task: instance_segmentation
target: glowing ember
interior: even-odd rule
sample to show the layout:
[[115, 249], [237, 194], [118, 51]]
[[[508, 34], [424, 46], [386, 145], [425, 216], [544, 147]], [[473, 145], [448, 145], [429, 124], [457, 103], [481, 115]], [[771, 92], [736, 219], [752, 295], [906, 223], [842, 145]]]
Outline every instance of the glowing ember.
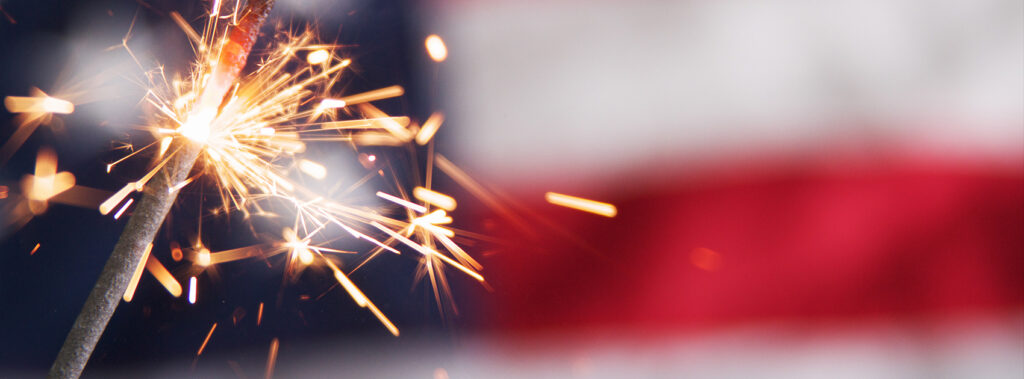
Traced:
[[182, 288], [180, 284], [166, 268], [155, 257], [150, 256], [146, 262], [145, 267], [167, 290], [173, 297], [179, 297], [182, 293]]
[[69, 114], [73, 112], [75, 108], [73, 104], [69, 101], [41, 94], [40, 96], [27, 97], [9, 96], [5, 97], [5, 107], [12, 113], [39, 113], [62, 114]]
[[143, 257], [140, 263], [135, 270], [133, 276], [132, 276], [127, 289], [123, 296], [123, 300], [126, 302], [131, 302], [135, 292], [148, 258], [153, 245], [149, 244], [144, 251]]
[[545, 195], [547, 201], [552, 204], [566, 207], [607, 217], [613, 217], [617, 214], [617, 210], [614, 205], [583, 198], [551, 192], [547, 192]]
[[279, 340], [275, 337], [271, 342], [268, 354], [265, 376], [266, 379], [272, 378], [276, 362], [279, 346]]
[[319, 49], [312, 52], [307, 55], [307, 62], [314, 65], [319, 64], [326, 62], [329, 58], [329, 54], [327, 50]]
[[218, 324], [214, 323], [206, 336], [198, 350], [196, 355], [199, 356], [202, 354]]
[[434, 135], [440, 127], [444, 119], [443, 115], [439, 112], [435, 112], [425, 121], [420, 130], [415, 137], [415, 141], [420, 145], [425, 145], [430, 141], [431, 141]]
[[425, 202], [447, 211], [451, 211], [455, 209], [456, 205], [455, 199], [447, 195], [422, 187], [415, 187], [413, 193], [414, 197]]
[[425, 43], [426, 48], [428, 53], [432, 60], [436, 62], [440, 62], [444, 61], [447, 57], [448, 53], [447, 48], [443, 40], [439, 36], [435, 35], [431, 35], [426, 38]]

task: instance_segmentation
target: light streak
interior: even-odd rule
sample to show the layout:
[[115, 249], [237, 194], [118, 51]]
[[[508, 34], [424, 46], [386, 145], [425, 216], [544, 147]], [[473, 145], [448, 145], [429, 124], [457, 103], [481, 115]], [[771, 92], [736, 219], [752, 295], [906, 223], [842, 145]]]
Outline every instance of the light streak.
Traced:
[[211, 252], [206, 247], [201, 247], [196, 253], [195, 257], [195, 261], [199, 266], [206, 267], [212, 263], [211, 259]]
[[419, 213], [425, 213], [428, 211], [425, 207], [394, 196], [380, 191], [376, 193], [377, 196], [389, 201], [393, 202], [404, 207]]
[[366, 92], [352, 95], [341, 98], [340, 100], [349, 105], [359, 104], [395, 97], [401, 96], [405, 93], [403, 87], [396, 85]]
[[202, 354], [218, 324], [215, 322], [212, 326], [202, 343], [198, 350], [196, 355], [199, 356]]
[[34, 255], [39, 249], [41, 245], [41, 243], [37, 243], [34, 247], [30, 252], [30, 256]]
[[268, 355], [266, 366], [265, 374], [265, 378], [268, 379], [272, 378], [276, 362], [279, 346], [279, 342], [278, 338], [273, 338], [270, 345]]
[[99, 210], [101, 214], [106, 215], [126, 197], [130, 194], [135, 191], [136, 186], [135, 181], [127, 184], [114, 194], [99, 205]]
[[150, 243], [146, 247], [141, 259], [132, 276], [127, 289], [123, 296], [123, 300], [126, 302], [130, 302], [132, 300], [143, 271], [146, 266], [148, 258], [154, 244]]
[[316, 65], [321, 64], [327, 61], [330, 57], [328, 51], [324, 49], [319, 49], [312, 52], [307, 55], [307, 62], [312, 65]]
[[189, 282], [189, 287], [188, 300], [190, 304], [195, 304], [196, 300], [196, 293], [197, 279], [195, 276], [191, 276]]
[[455, 199], [447, 195], [422, 187], [415, 187], [413, 191], [414, 197], [421, 201], [425, 202], [450, 212], [456, 208], [456, 203]]
[[264, 303], [262, 302], [259, 303], [257, 318], [257, 326], [261, 325], [262, 317], [263, 315]]
[[117, 211], [113, 217], [115, 219], [119, 219], [122, 214], [126, 211], [129, 206], [133, 203], [134, 199], [128, 199], [128, 201], [124, 203], [124, 205]]
[[415, 137], [416, 144], [425, 145], [430, 141], [431, 141], [434, 135], [438, 130], [444, 120], [444, 116], [439, 112], [435, 112], [424, 122], [421, 128]]
[[57, 172], [57, 158], [52, 149], [44, 148], [38, 152], [34, 175], [26, 175], [22, 181], [22, 188], [27, 197], [30, 211], [34, 214], [41, 214], [46, 210], [48, 200], [53, 197], [74, 187], [75, 181], [73, 174], [66, 172]]
[[578, 197], [552, 192], [547, 192], [545, 195], [546, 200], [552, 204], [570, 208], [607, 217], [615, 217], [617, 213], [617, 209], [614, 205], [606, 203]]
[[429, 56], [436, 62], [441, 62], [445, 60], [448, 54], [447, 48], [443, 40], [437, 34], [431, 34], [425, 40], [425, 46]]
[[477, 280], [482, 282], [484, 279], [481, 275], [438, 252], [430, 248], [426, 247], [411, 240], [402, 235], [391, 230], [376, 222], [372, 222], [371, 225], [383, 231], [392, 237], [415, 249], [422, 254], [429, 257], [437, 257], [456, 268]]
[[299, 167], [303, 172], [312, 177], [321, 180], [325, 178], [327, 173], [326, 169], [323, 165], [309, 160], [303, 159], [299, 161]]
[[157, 258], [153, 256], [149, 256], [149, 258], [146, 262], [145, 268], [149, 272], [160, 282], [171, 295], [179, 298], [182, 293], [182, 288], [180, 284], [166, 268], [161, 264]]
[[5, 97], [5, 106], [10, 113], [36, 113], [69, 114], [75, 111], [74, 104], [69, 101], [41, 94], [40, 96], [27, 97], [13, 96], [9, 96]]
[[0, 149], [0, 164], [5, 163], [36, 129], [39, 125], [50, 124], [54, 118], [54, 114], [68, 114], [74, 112], [74, 104], [70, 101], [50, 96], [34, 86], [29, 92], [31, 96], [26, 97], [14, 96], [5, 97], [5, 107], [12, 113], [17, 113], [13, 121], [18, 127], [13, 134], [7, 138]]

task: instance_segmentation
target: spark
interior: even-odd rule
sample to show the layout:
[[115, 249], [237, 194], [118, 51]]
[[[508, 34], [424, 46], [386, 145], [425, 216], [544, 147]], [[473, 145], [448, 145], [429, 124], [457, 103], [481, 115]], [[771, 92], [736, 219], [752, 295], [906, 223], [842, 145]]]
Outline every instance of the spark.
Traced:
[[482, 282], [484, 279], [481, 275], [466, 267], [452, 260], [446, 256], [430, 248], [417, 243], [400, 234], [393, 231], [376, 222], [372, 222], [371, 225], [383, 231], [392, 237], [400, 241], [416, 250], [422, 254], [429, 257], [437, 257], [456, 268], [477, 280]]
[[447, 195], [422, 187], [416, 187], [413, 191], [414, 197], [421, 201], [425, 202], [447, 211], [451, 211], [455, 209], [456, 205], [455, 199]]
[[327, 173], [326, 169], [323, 165], [309, 160], [303, 159], [299, 161], [299, 167], [303, 172], [312, 177], [318, 179], [324, 179]]
[[74, 187], [75, 183], [75, 176], [68, 172], [57, 172], [57, 158], [52, 149], [44, 148], [39, 151], [36, 162], [34, 175], [26, 175], [22, 181], [22, 188], [27, 197], [30, 211], [34, 214], [40, 214], [45, 211], [49, 199]]
[[447, 48], [443, 40], [437, 34], [431, 34], [425, 40], [425, 45], [429, 56], [436, 62], [441, 62], [445, 60], [448, 54]]
[[615, 217], [617, 213], [617, 209], [614, 205], [602, 202], [548, 191], [545, 195], [546, 200], [552, 204], [570, 208], [607, 217]]
[[259, 304], [257, 316], [257, 326], [261, 325], [262, 318], [263, 312], [264, 304], [265, 303], [261, 302]]
[[416, 144], [425, 145], [430, 141], [431, 141], [434, 135], [438, 130], [444, 120], [444, 116], [439, 112], [435, 112], [424, 122], [421, 128], [415, 137]]
[[170, 242], [170, 247], [172, 255], [172, 259], [176, 262], [181, 261], [182, 258], [183, 260], [183, 253], [178, 243], [174, 241]]
[[307, 55], [307, 62], [312, 65], [322, 64], [328, 60], [330, 56], [327, 50], [323, 49], [319, 49], [312, 52]]
[[380, 191], [376, 193], [377, 196], [402, 206], [418, 213], [426, 213], [427, 211], [426, 207], [408, 201], [394, 196]]
[[119, 219], [122, 214], [126, 211], [129, 206], [133, 203], [134, 199], [128, 199], [128, 201], [124, 203], [124, 205], [117, 211], [113, 217], [115, 219]]
[[73, 112], [75, 108], [73, 103], [69, 101], [49, 96], [39, 91], [40, 95], [30, 97], [10, 96], [5, 97], [5, 106], [10, 113], [62, 114], [69, 114]]
[[189, 282], [189, 287], [188, 300], [190, 304], [195, 304], [196, 300], [196, 291], [197, 279], [195, 276], [191, 276]]
[[215, 322], [212, 326], [202, 343], [198, 350], [196, 355], [199, 356], [202, 354], [218, 324]]
[[132, 276], [128, 286], [123, 296], [123, 300], [126, 302], [131, 302], [142, 274], [153, 246], [151, 242], [146, 247], [141, 259]]
[[274, 338], [271, 342], [269, 349], [266, 367], [265, 379], [269, 379], [273, 377], [273, 372], [275, 367], [279, 346], [279, 342], [278, 338]]
[[394, 97], [402, 96], [404, 93], [404, 89], [400, 86], [394, 85], [396, 86], [392, 86], [344, 97], [339, 100], [349, 105], [365, 103]]
[[131, 182], [126, 185], [99, 205], [99, 210], [101, 214], [106, 215], [126, 197], [136, 190], [136, 182]]
[[165, 288], [172, 296], [179, 297], [182, 293], [182, 288], [180, 284], [166, 268], [161, 264], [157, 258], [153, 256], [149, 256], [145, 266], [146, 270], [150, 272]]
[[30, 252], [30, 256], [34, 255], [39, 249], [41, 245], [40, 243], [37, 243], [34, 247]]
[[196, 253], [195, 260], [196, 264], [202, 267], [208, 267], [211, 263], [211, 252], [206, 247], [201, 247]]
[[32, 87], [29, 92], [31, 96], [8, 96], [4, 98], [5, 107], [9, 112], [17, 114], [14, 119], [17, 129], [3, 144], [0, 148], [0, 163], [6, 162], [14, 153], [40, 125], [54, 123], [54, 114], [71, 114], [74, 110], [74, 105], [71, 101], [48, 95], [38, 88]]

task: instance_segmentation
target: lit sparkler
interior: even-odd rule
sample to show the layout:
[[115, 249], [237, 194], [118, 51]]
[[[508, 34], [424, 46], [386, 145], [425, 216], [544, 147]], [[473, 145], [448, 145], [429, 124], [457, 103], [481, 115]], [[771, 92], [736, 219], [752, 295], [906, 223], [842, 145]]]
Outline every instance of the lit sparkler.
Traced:
[[[305, 154], [308, 143], [341, 143], [352, 146], [428, 145], [444, 118], [435, 112], [419, 130], [407, 117], [391, 116], [370, 103], [403, 95], [404, 89], [398, 85], [346, 96], [337, 96], [333, 88], [351, 62], [332, 53], [334, 46], [316, 43], [313, 31], [278, 33], [271, 49], [252, 74], [239, 76], [271, 1], [252, 0], [241, 9], [215, 2], [200, 35], [177, 13], [171, 15], [194, 45], [197, 59], [188, 77], [166, 77], [162, 70], [149, 72], [145, 102], [154, 108], [154, 118], [147, 128], [155, 141], [106, 166], [108, 172], [133, 156], [152, 155], [156, 162], [148, 172], [123, 187], [99, 205], [99, 212], [118, 218], [134, 205], [135, 209], [120, 240], [51, 372], [63, 376], [78, 376], [90, 352], [116, 305], [109, 292], [121, 292], [125, 301], [130, 301], [145, 268], [175, 297], [184, 292], [179, 283], [150, 253], [153, 238], [177, 193], [198, 182], [213, 182], [220, 199], [220, 212], [291, 220], [283, 229], [281, 241], [217, 252], [209, 251], [198, 238], [189, 256], [200, 272], [207, 266], [248, 258], [286, 254], [286, 273], [298, 273], [307, 265], [324, 264], [356, 304], [369, 310], [389, 332], [397, 336], [399, 330], [336, 263], [336, 254], [349, 252], [328, 248], [327, 232], [340, 232], [375, 245], [370, 258], [383, 251], [400, 253], [393, 245], [403, 244], [422, 255], [419, 277], [428, 276], [438, 299], [451, 296], [441, 268], [450, 266], [483, 283], [482, 266], [454, 242], [455, 231], [444, 226], [453, 220], [446, 214], [457, 204], [452, 197], [430, 189], [429, 182], [413, 191], [415, 202], [399, 187], [398, 197], [381, 191], [378, 195], [405, 208], [406, 219], [392, 218], [373, 209], [353, 205], [332, 198], [304, 185], [297, 175], [323, 180], [331, 175], [328, 167]], [[429, 44], [431, 57], [440, 62], [446, 53], [439, 37], [435, 43]], [[191, 304], [196, 302], [197, 277], [189, 276], [187, 298]], [[181, 247], [170, 247], [176, 262], [186, 255]], [[200, 354], [216, 328], [214, 324], [199, 350]], [[339, 119], [340, 115], [360, 114], [366, 118]], [[65, 356], [74, 356], [80, 363], [65, 363]], [[139, 202], [132, 196], [137, 192], [143, 193]], [[199, 172], [190, 176], [194, 162]], [[287, 211], [274, 211], [283, 203]]]
[[[185, 296], [192, 305], [197, 301], [198, 277], [212, 265], [252, 258], [268, 258], [284, 254], [286, 276], [294, 277], [309, 265], [325, 266], [353, 301], [373, 314], [390, 333], [398, 337], [400, 331], [348, 276], [381, 252], [400, 254], [400, 244], [420, 254], [416, 280], [428, 278], [442, 314], [451, 295], [444, 269], [453, 268], [482, 283], [481, 265], [454, 241], [458, 231], [449, 227], [457, 200], [431, 188], [431, 175], [434, 165], [492, 208], [508, 215], [509, 210], [449, 160], [433, 151], [432, 141], [445, 117], [436, 111], [420, 126], [407, 117], [389, 115], [371, 103], [404, 95], [403, 87], [391, 86], [357, 94], [339, 95], [334, 88], [352, 62], [334, 53], [335, 46], [316, 42], [314, 31], [279, 32], [254, 73], [240, 74], [273, 0], [249, 0], [244, 6], [214, 1], [201, 34], [176, 12], [170, 14], [192, 43], [197, 57], [188, 75], [167, 77], [162, 69], [147, 72], [148, 88], [144, 100], [153, 109], [152, 119], [145, 128], [154, 141], [105, 166], [108, 174], [128, 158], [150, 156], [155, 160], [151, 168], [98, 204], [99, 213], [117, 218], [131, 214], [124, 232], [50, 372], [55, 377], [78, 377], [119, 300], [131, 301], [144, 271], [150, 272], [173, 297]], [[219, 196], [218, 213], [280, 219], [279, 241], [212, 252], [198, 238], [188, 248], [171, 241], [171, 259], [193, 266], [187, 275], [187, 288], [151, 253], [154, 237], [179, 192], [200, 184], [211, 184]], [[394, 218], [373, 208], [346, 203], [305, 184], [305, 177], [319, 182], [331, 179], [331, 169], [306, 152], [308, 144], [332, 143], [350, 146], [429, 146], [426, 183], [416, 183], [409, 194], [398, 178], [379, 169], [350, 186], [350, 190], [379, 175], [393, 181], [398, 192], [376, 191], [378, 197], [397, 205], [403, 217]], [[23, 189], [33, 214], [43, 211], [49, 199], [75, 186], [72, 174], [56, 171], [56, 157], [44, 150], [37, 161], [36, 174], [25, 178]], [[22, 113], [32, 125], [50, 121], [51, 115], [72, 113], [74, 103], [37, 91], [30, 97], [9, 97], [4, 101], [9, 111]], [[374, 245], [366, 260], [345, 272], [340, 256], [351, 252], [329, 248], [330, 233], [339, 233]], [[548, 192], [549, 202], [613, 218], [617, 210], [610, 204]], [[437, 63], [445, 60], [448, 53], [442, 38], [432, 34], [424, 41], [429, 55]], [[272, 374], [279, 342], [274, 338], [266, 372]], [[368, 167], [377, 167], [377, 155], [360, 154], [360, 162]], [[218, 324], [214, 323], [196, 354], [201, 355]], [[259, 303], [256, 324], [263, 320], [264, 303]], [[126, 40], [122, 44], [135, 60]]]

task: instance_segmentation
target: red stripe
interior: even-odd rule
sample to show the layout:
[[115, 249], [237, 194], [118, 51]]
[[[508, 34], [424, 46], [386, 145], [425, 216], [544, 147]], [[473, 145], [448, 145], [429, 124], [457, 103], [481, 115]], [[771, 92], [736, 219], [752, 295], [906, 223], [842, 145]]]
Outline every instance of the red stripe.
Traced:
[[[970, 167], [874, 163], [858, 168], [772, 169], [757, 175], [688, 177], [636, 189], [631, 194], [609, 199], [619, 207], [619, 216], [611, 220], [539, 203], [530, 207], [554, 224], [576, 233], [592, 252], [550, 230], [532, 239], [510, 227], [508, 239], [520, 243], [486, 260], [488, 282], [496, 289], [481, 300], [488, 304], [479, 322], [498, 331], [551, 330], [569, 331], [622, 329], [651, 330], [701, 328], [729, 323], [786, 319], [804, 320], [916, 314], [940, 314], [957, 311], [1013, 311], [1024, 303], [1024, 170], [988, 166]], [[715, 271], [698, 268], [703, 265], [716, 253], [721, 259]]]

